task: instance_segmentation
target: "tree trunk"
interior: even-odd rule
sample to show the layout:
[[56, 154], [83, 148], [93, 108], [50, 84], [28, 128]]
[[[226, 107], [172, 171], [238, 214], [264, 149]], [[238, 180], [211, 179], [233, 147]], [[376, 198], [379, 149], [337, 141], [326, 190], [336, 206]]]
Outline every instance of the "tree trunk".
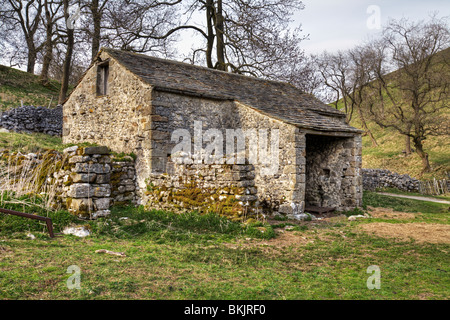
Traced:
[[43, 60], [43, 64], [41, 73], [40, 78], [40, 82], [45, 86], [48, 82], [48, 75], [50, 66], [53, 56], [53, 45], [52, 41], [53, 29], [53, 22], [51, 21], [51, 17], [50, 13], [48, 9], [48, 4], [46, 1], [45, 5], [46, 27], [46, 37], [45, 52]]
[[431, 167], [429, 163], [428, 156], [428, 155], [425, 151], [424, 153], [422, 141], [420, 138], [415, 138], [417, 137], [413, 138], [415, 149], [416, 147], [416, 153], [418, 154], [422, 161], [422, 173], [430, 172], [431, 171]]
[[27, 61], [27, 72], [33, 74], [34, 74], [34, 71], [37, 57], [37, 53], [34, 45], [33, 40], [29, 40], [27, 39], [28, 54]]
[[225, 55], [224, 34], [224, 22], [222, 6], [222, 0], [218, 0], [217, 2], [216, 23], [216, 35], [217, 41], [216, 45], [217, 55], [217, 69], [220, 70], [226, 71]]
[[413, 123], [408, 123], [406, 129], [407, 134], [405, 136], [405, 154], [406, 156], [411, 155], [412, 152], [411, 147], [411, 138], [408, 134], [411, 132], [412, 124]]
[[90, 8], [91, 10], [93, 21], [93, 30], [92, 45], [91, 60], [93, 61], [100, 49], [101, 26], [101, 22], [102, 16], [101, 12], [99, 12], [99, 0], [93, 0]]
[[207, 26], [207, 42], [206, 57], [207, 67], [210, 68], [214, 68], [214, 66], [212, 62], [212, 53], [214, 42], [214, 38], [215, 38], [213, 30], [213, 0], [207, 0], [206, 4]]
[[[58, 103], [61, 104], [65, 101], [67, 95], [69, 83], [71, 62], [73, 53], [74, 39], [74, 30], [67, 28], [67, 46], [63, 68], [63, 74], [61, 82], [61, 88]], [[64, 0], [64, 6], [65, 20], [69, 19], [68, 5], [69, 7], [69, 0]]]
[[405, 136], [405, 154], [407, 155], [411, 155], [412, 151], [411, 150], [411, 145], [410, 136], [406, 135]]

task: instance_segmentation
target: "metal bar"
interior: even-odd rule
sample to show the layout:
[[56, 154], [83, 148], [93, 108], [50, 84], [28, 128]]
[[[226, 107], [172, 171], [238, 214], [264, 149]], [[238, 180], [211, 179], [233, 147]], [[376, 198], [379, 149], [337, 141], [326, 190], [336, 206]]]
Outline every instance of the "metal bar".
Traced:
[[29, 214], [21, 212], [5, 209], [0, 208], [0, 212], [2, 213], [19, 216], [27, 218], [36, 220], [45, 221], [50, 237], [53, 238], [55, 237], [53, 230], [53, 227], [51, 218], [47, 217], [38, 216], [38, 215]]

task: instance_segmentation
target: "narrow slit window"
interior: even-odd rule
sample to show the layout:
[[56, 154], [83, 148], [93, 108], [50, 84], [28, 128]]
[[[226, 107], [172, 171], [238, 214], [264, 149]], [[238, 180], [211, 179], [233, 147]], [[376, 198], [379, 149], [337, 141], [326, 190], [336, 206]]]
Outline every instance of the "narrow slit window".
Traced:
[[97, 70], [97, 96], [100, 96], [107, 95], [108, 91], [108, 86], [109, 66], [109, 61], [106, 61], [99, 64], [98, 63]]

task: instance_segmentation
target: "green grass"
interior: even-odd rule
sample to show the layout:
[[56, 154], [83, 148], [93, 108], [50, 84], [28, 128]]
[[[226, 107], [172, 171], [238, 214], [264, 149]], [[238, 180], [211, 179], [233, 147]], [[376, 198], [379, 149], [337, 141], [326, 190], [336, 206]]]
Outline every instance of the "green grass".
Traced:
[[24, 105], [47, 106], [55, 107], [57, 105], [60, 88], [59, 82], [51, 79], [46, 87], [39, 82], [39, 76], [31, 74], [12, 68], [0, 65], [0, 112], [6, 109], [20, 106], [22, 101]]
[[30, 134], [10, 132], [8, 133], [0, 133], [0, 150], [5, 149], [9, 150], [10, 152], [19, 151], [23, 153], [37, 152], [50, 149], [55, 150], [62, 151], [66, 146], [62, 144], [62, 138], [55, 136], [50, 136], [45, 134], [39, 133], [34, 133]]
[[[367, 219], [350, 222], [345, 218], [336, 223], [277, 221], [271, 226], [261, 223], [248, 226], [223, 219], [215, 215], [201, 215], [194, 213], [180, 215], [159, 211], [148, 212], [140, 208], [116, 207], [108, 218], [91, 221], [79, 221], [63, 212], [49, 214], [55, 222], [57, 231], [72, 223], [89, 225], [93, 234], [86, 238], [64, 235], [51, 240], [45, 233], [42, 225], [32, 226], [30, 221], [20, 222], [24, 218], [0, 216], [0, 299], [192, 299], [197, 300], [282, 299], [448, 299], [450, 283], [448, 254], [450, 245], [390, 240], [358, 231], [360, 224], [375, 222], [380, 219]], [[372, 264], [381, 268], [381, 289], [369, 290], [366, 285], [369, 275], [366, 271]], [[66, 283], [71, 275], [67, 270], [73, 264], [81, 269], [81, 289], [68, 289]], [[295, 227], [284, 233], [306, 241], [282, 246], [274, 230], [281, 230], [289, 225]], [[446, 215], [433, 206], [423, 207], [423, 222], [434, 224], [436, 215]], [[364, 199], [367, 205], [385, 205], [393, 202], [372, 193], [366, 193]], [[95, 253], [99, 248], [125, 253], [126, 257]], [[415, 202], [402, 203], [404, 210], [415, 211]], [[32, 241], [25, 236], [30, 231], [38, 238]], [[9, 205], [20, 210], [21, 204]], [[440, 223], [450, 223], [447, 218]], [[267, 233], [261, 233], [263, 227]]]
[[448, 216], [450, 206], [447, 204], [436, 203], [411, 199], [401, 198], [378, 194], [374, 192], [364, 192], [363, 198], [363, 202], [364, 206], [380, 207], [387, 208], [391, 208], [397, 211], [416, 213], [416, 212], [438, 214], [447, 214]]
[[449, 193], [441, 195], [425, 195], [420, 193], [414, 192], [407, 192], [403, 191], [393, 188], [381, 188], [376, 191], [383, 192], [397, 194], [402, 195], [413, 196], [417, 196], [430, 198], [440, 200], [438, 199], [445, 200], [450, 200], [450, 195]]
[[[4, 133], [0, 132], [0, 151], [5, 150], [12, 152], [31, 153], [44, 152], [50, 150], [55, 150], [61, 152], [65, 149], [75, 145], [73, 144], [62, 144], [62, 138], [57, 136], [52, 136], [41, 133], [20, 133], [12, 132]], [[98, 144], [85, 142], [76, 144], [76, 145], [81, 147], [96, 146]], [[131, 156], [135, 156], [132, 153]], [[117, 160], [121, 160], [119, 157]]]
[[[426, 173], [421, 176], [422, 167], [420, 158], [416, 153], [406, 156], [401, 152], [405, 149], [404, 142], [404, 137], [393, 130], [383, 129], [370, 122], [369, 127], [378, 142], [379, 146], [372, 146], [372, 142], [368, 136], [363, 136], [363, 168], [381, 168], [402, 174], [408, 174], [413, 177], [426, 180], [434, 178], [440, 179], [447, 178], [447, 173], [450, 173], [450, 147], [448, 136], [430, 136], [423, 142], [425, 151], [429, 154], [429, 158], [430, 164], [433, 170], [431, 173]], [[352, 125], [359, 127], [356, 118]]]

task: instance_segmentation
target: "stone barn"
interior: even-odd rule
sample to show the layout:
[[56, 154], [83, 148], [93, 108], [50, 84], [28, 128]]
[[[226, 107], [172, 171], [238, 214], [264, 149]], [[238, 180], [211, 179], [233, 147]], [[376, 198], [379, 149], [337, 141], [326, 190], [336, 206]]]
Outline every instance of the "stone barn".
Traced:
[[289, 84], [250, 77], [128, 52], [103, 48], [63, 105], [63, 143], [89, 142], [107, 146], [112, 152], [134, 154], [138, 189], [141, 203], [150, 207], [181, 210], [214, 211], [239, 219], [253, 215], [280, 213], [297, 217], [304, 212], [310, 212], [319, 207], [345, 211], [362, 205], [361, 151], [361, 131], [348, 125], [344, 114]]

